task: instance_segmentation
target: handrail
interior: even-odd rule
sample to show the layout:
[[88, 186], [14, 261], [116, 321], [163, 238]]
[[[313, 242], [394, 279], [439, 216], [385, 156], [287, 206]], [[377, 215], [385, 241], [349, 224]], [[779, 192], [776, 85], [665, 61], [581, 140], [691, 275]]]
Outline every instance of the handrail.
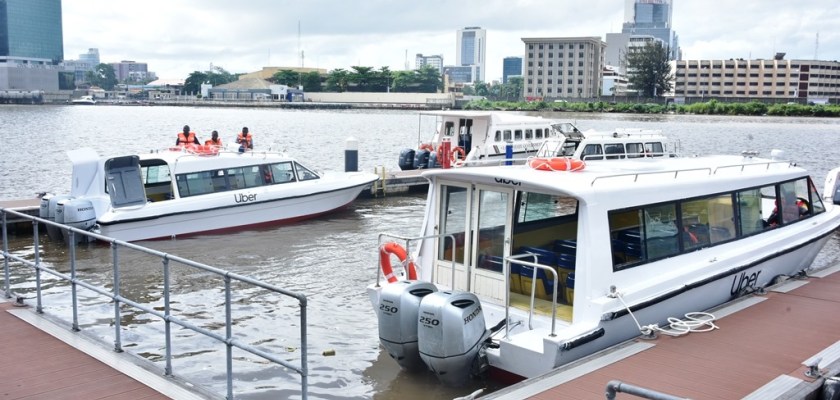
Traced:
[[709, 167], [654, 171], [649, 171], [633, 173], [618, 174], [594, 177], [590, 185], [592, 188], [598, 180], [631, 176], [634, 176], [634, 182], [638, 181], [638, 177], [646, 175], [669, 174], [674, 174], [673, 178], [676, 179], [681, 172], [703, 171], [708, 171], [708, 175], [716, 175], [718, 170], [730, 168], [740, 168], [742, 173], [747, 167], [763, 166], [768, 171], [773, 164], [786, 164], [790, 167], [795, 165], [788, 161], [766, 161], [768, 162], [744, 163], [739, 163], [735, 164], [718, 166], [713, 168]]
[[[552, 310], [551, 329], [550, 336], [556, 336], [555, 332], [557, 300], [557, 294], [559, 290], [557, 271], [552, 267], [532, 262], [522, 261], [521, 258], [533, 257], [536, 262], [538, 255], [527, 253], [518, 255], [503, 257], [508, 271], [510, 271], [510, 263], [514, 263], [527, 266], [533, 267], [532, 284], [530, 299], [530, 304], [528, 325], [529, 329], [533, 329], [532, 324], [532, 317], [534, 313], [537, 275], [537, 268], [551, 272], [554, 284], [554, 288], [552, 298]], [[508, 321], [509, 299], [509, 290], [506, 295], [506, 321]], [[506, 338], [509, 332], [508, 324], [506, 324]]]
[[[308, 379], [306, 311], [307, 300], [305, 295], [286, 290], [258, 280], [173, 255], [28, 215], [9, 209], [0, 207], [2, 218], [2, 230], [3, 246], [2, 251], [5, 282], [4, 287], [5, 298], [11, 298], [15, 296], [10, 287], [10, 276], [9, 259], [17, 261], [34, 269], [36, 284], [36, 313], [43, 314], [42, 300], [41, 273], [43, 272], [70, 282], [73, 313], [72, 329], [79, 332], [77, 294], [77, 286], [81, 286], [103, 296], [110, 298], [114, 304], [114, 350], [122, 353], [121, 336], [121, 305], [127, 305], [162, 319], [165, 323], [165, 363], [164, 374], [171, 377], [173, 373], [171, 359], [171, 322], [175, 324], [226, 344], [227, 399], [233, 399], [233, 373], [232, 354], [233, 346], [297, 372], [301, 377], [301, 392], [303, 400], [308, 397]], [[234, 338], [231, 307], [231, 281], [243, 283], [296, 299], [300, 307], [301, 361], [298, 367], [277, 355], [266, 352]], [[170, 262], [175, 262], [223, 277], [225, 288], [225, 332], [223, 336], [175, 317], [171, 314], [170, 299]], [[163, 266], [164, 292], [164, 311], [160, 312], [156, 308], [135, 302], [120, 295], [119, 248], [131, 249], [160, 258]], [[109, 243], [113, 254], [113, 294], [104, 287], [96, 286], [76, 277], [75, 235], [79, 234]], [[57, 226], [69, 235], [68, 243], [70, 262], [70, 275], [43, 266], [40, 259], [39, 224]], [[33, 225], [34, 262], [9, 253], [7, 234], [7, 214], [31, 220]]]

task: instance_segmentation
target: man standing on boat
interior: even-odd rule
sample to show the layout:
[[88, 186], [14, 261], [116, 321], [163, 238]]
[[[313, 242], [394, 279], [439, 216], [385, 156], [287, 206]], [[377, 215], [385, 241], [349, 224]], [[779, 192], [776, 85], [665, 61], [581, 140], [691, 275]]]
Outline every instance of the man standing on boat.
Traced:
[[205, 146], [215, 146], [219, 148], [223, 147], [221, 139], [219, 138], [218, 131], [214, 130], [211, 135], [212, 135], [211, 139], [205, 141]]
[[247, 150], [253, 150], [253, 145], [252, 136], [249, 132], [248, 127], [243, 127], [241, 133], [237, 135], [236, 143], [240, 143], [240, 152]]
[[179, 133], [176, 142], [176, 146], [185, 146], [190, 144], [201, 145], [194, 132], [190, 131], [190, 127], [186, 124], [183, 128], [183, 132]]

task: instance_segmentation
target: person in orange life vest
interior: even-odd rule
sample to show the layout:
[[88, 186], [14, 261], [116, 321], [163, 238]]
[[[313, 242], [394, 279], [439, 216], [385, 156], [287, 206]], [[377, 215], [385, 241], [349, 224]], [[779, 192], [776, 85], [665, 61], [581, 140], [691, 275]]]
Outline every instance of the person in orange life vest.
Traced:
[[218, 135], [218, 131], [214, 130], [211, 135], [212, 135], [212, 138], [206, 141], [205, 142], [205, 146], [215, 146], [220, 148], [223, 147], [222, 142]]
[[245, 150], [253, 150], [253, 143], [252, 136], [249, 132], [248, 127], [243, 127], [242, 132], [237, 136], [236, 143], [240, 143], [240, 152], [243, 152]]
[[179, 133], [176, 142], [176, 146], [185, 146], [189, 144], [201, 145], [194, 132], [190, 131], [190, 127], [186, 124], [183, 128], [183, 132]]

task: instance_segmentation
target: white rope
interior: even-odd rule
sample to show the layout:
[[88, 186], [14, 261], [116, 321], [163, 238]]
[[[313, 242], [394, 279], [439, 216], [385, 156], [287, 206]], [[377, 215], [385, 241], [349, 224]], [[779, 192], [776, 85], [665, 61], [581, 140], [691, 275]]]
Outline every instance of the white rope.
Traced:
[[690, 312], [685, 314], [685, 319], [681, 319], [674, 317], [668, 317], [668, 328], [661, 328], [655, 324], [643, 326], [640, 323], [624, 300], [620, 292], [617, 291], [613, 294], [619, 299], [635, 322], [641, 334], [649, 336], [651, 333], [656, 332], [671, 336], [681, 336], [691, 332], [707, 332], [720, 328], [713, 322], [717, 319], [713, 314], [704, 312]]

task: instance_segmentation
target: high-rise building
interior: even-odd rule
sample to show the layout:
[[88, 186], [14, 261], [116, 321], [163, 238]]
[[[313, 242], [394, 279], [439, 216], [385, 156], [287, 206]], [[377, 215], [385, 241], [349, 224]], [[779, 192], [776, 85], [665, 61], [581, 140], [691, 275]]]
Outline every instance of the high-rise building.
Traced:
[[415, 68], [419, 69], [424, 66], [428, 65], [435, 68], [442, 73], [443, 69], [443, 59], [442, 55], [437, 55], [425, 56], [421, 53], [417, 53], [415, 60]]
[[511, 76], [522, 76], [522, 57], [505, 57], [503, 60], [503, 82], [504, 84], [508, 83], [508, 78]]
[[477, 73], [474, 77], [474, 81], [485, 81], [486, 59], [486, 30], [479, 27], [467, 27], [457, 31], [456, 40], [456, 66], [468, 66], [475, 65]]
[[60, 0], [0, 0], [0, 57], [13, 57], [35, 59], [47, 59], [54, 65], [63, 60], [63, 43], [62, 12]]
[[598, 37], [567, 37], [565, 38], [521, 38], [525, 45], [525, 53], [526, 57], [523, 62], [524, 88], [524, 97], [529, 98], [592, 98], [597, 97], [601, 94], [602, 77], [604, 62], [604, 49], [607, 45]]
[[[63, 59], [63, 38], [61, 0], [0, 0], [0, 90], [23, 91], [54, 91], [73, 88], [73, 71], [67, 71], [60, 64]], [[60, 83], [59, 74], [65, 74]]]
[[147, 63], [139, 63], [134, 61], [124, 60], [118, 63], [110, 63], [114, 70], [117, 81], [122, 82], [141, 82], [154, 78], [153, 73], [151, 75], [148, 71]]
[[[661, 40], [667, 45], [670, 51], [670, 60], [681, 60], [681, 51], [679, 47], [678, 38], [672, 27], [672, 15], [673, 11], [672, 0], [626, 0], [625, 19], [622, 29], [622, 33], [633, 35], [647, 35], [652, 36]], [[613, 43], [608, 42], [609, 46], [619, 45], [619, 43]]]

